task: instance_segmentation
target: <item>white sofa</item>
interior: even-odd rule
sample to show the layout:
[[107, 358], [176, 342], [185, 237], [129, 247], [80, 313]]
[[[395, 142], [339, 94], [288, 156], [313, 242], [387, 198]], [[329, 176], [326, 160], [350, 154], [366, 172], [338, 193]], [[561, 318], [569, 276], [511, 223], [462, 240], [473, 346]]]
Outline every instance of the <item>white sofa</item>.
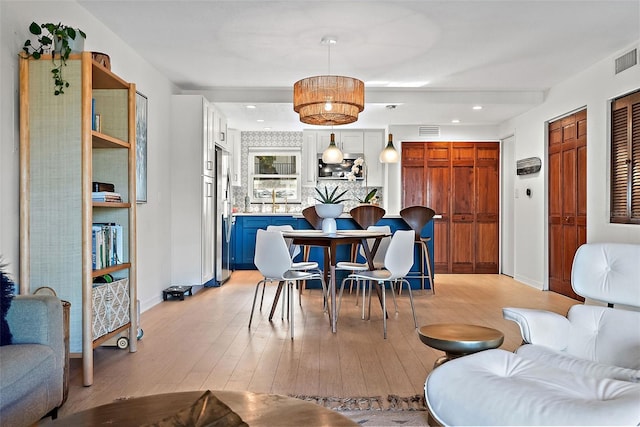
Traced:
[[518, 322], [525, 344], [512, 353], [502, 350], [491, 350], [447, 362], [429, 375], [425, 384], [425, 395], [429, 409], [434, 419], [444, 425], [640, 425], [640, 310], [640, 264], [640, 245], [605, 243], [582, 245], [576, 253], [572, 270], [572, 286], [576, 293], [591, 300], [605, 302], [610, 306], [578, 304], [572, 307], [566, 317], [542, 310], [515, 308], [503, 308], [504, 318]]

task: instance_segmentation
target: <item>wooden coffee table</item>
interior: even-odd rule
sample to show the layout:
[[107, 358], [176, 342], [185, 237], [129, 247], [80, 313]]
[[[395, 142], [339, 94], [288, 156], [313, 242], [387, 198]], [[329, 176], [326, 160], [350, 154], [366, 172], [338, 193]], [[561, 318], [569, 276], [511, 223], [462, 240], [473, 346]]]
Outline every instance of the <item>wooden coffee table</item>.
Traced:
[[[247, 392], [225, 391], [211, 391], [215, 396], [227, 405], [250, 426], [280, 426], [284, 427], [309, 425], [320, 426], [358, 426], [358, 424], [334, 411], [310, 402], [280, 395]], [[158, 421], [192, 405], [205, 391], [190, 391], [153, 395], [117, 401], [73, 414], [55, 421], [53, 425], [68, 426], [98, 426], [105, 425], [122, 427], [135, 426]]]
[[452, 359], [484, 350], [498, 348], [504, 342], [504, 335], [501, 331], [491, 328], [476, 325], [462, 324], [433, 324], [424, 326], [419, 329], [419, 336], [421, 341], [428, 346], [445, 352], [445, 355], [436, 360], [434, 367], [435, 368]]

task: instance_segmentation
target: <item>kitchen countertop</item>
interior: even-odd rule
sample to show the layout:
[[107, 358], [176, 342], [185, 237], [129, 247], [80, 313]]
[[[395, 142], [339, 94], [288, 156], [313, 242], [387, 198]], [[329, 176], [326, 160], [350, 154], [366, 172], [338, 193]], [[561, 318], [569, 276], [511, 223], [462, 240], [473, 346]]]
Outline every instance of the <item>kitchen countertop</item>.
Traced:
[[[273, 213], [267, 212], [237, 212], [232, 214], [235, 216], [290, 216], [296, 218], [303, 218], [302, 212], [288, 212], [290, 213], [280, 212]], [[385, 214], [383, 218], [392, 219], [398, 219], [402, 217], [398, 214]], [[351, 218], [350, 214], [345, 212], [338, 218]], [[434, 218], [439, 219], [443, 217], [440, 215], [435, 215]]]

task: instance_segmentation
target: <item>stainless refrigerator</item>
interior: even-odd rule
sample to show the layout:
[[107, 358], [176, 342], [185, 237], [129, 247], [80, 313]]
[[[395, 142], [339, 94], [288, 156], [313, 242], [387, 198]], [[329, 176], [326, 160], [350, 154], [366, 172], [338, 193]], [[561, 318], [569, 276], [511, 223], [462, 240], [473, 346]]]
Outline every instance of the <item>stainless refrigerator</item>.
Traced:
[[230, 262], [231, 260], [231, 236], [233, 224], [233, 218], [231, 214], [232, 198], [230, 174], [230, 153], [216, 146], [215, 156], [216, 166], [215, 189], [215, 210], [214, 214], [215, 222], [214, 226], [215, 232], [215, 246], [214, 251], [215, 267], [215, 286], [219, 286], [229, 279], [231, 272]]

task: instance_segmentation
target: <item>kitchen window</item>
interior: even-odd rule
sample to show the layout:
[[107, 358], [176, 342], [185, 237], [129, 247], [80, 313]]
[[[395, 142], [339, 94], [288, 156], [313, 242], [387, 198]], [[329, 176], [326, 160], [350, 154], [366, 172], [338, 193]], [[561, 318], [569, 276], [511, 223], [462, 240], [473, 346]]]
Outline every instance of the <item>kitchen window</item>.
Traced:
[[271, 148], [267, 150], [249, 150], [248, 169], [249, 196], [252, 203], [301, 203], [301, 150]]

